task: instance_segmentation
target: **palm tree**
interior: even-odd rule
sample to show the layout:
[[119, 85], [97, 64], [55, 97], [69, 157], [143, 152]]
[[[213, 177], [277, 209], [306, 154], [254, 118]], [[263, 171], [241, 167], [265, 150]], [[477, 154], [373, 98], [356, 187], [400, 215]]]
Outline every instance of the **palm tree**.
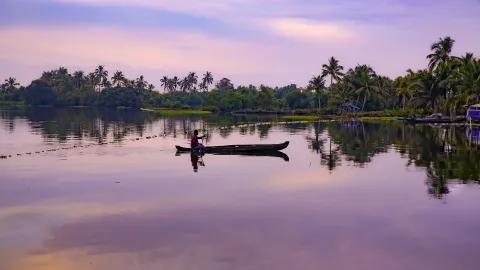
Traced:
[[143, 90], [144, 89], [148, 86], [148, 82], [146, 82], [143, 75], [140, 76], [140, 77], [136, 79], [135, 83], [135, 87], [136, 87]]
[[161, 80], [160, 78], [161, 85], [164, 89], [164, 91], [168, 91], [166, 90], [169, 89], [169, 84], [170, 80], [167, 76], [163, 76]]
[[196, 90], [196, 86], [198, 81], [198, 77], [195, 72], [191, 72], [187, 75], [188, 85], [188, 90], [194, 91]]
[[357, 95], [357, 99], [362, 96], [363, 97], [362, 108], [362, 112], [364, 109], [367, 101], [370, 96], [373, 92], [378, 91], [378, 87], [375, 82], [376, 74], [371, 67], [364, 65], [355, 67], [353, 71], [353, 76], [354, 76], [352, 84], [354, 93]]
[[175, 76], [173, 78], [168, 80], [168, 88], [170, 92], [175, 92], [177, 89], [177, 85], [178, 87], [180, 83], [178, 78], [179, 77]]
[[190, 82], [188, 77], [189, 76], [185, 77], [179, 82], [180, 90], [182, 90], [182, 92], [186, 92], [189, 88]]
[[[478, 103], [480, 95], [480, 59], [470, 59], [469, 61], [463, 60], [464, 64], [459, 67], [457, 71], [456, 78], [456, 87], [458, 88], [458, 92], [463, 95], [463, 99], [466, 105], [470, 105], [473, 103]], [[461, 59], [469, 58], [467, 53], [467, 56]]]
[[317, 96], [318, 102], [318, 106], [319, 112], [320, 114], [321, 106], [321, 93], [325, 88], [325, 81], [323, 77], [321, 76], [314, 76], [309, 82], [308, 89], [314, 90]]
[[155, 88], [156, 87], [152, 84], [148, 84], [147, 89], [149, 91], [153, 91]]
[[329, 60], [328, 65], [326, 64], [322, 65], [322, 77], [330, 76], [330, 85], [332, 85], [334, 80], [338, 82], [344, 74], [342, 73], [343, 67], [344, 66], [339, 65], [339, 64], [338, 60], [333, 57], [332, 56]]
[[11, 77], [7, 78], [9, 79], [5, 79], [5, 82], [4, 87], [7, 89], [13, 89], [20, 85], [15, 78]]
[[412, 84], [413, 94], [412, 103], [417, 107], [427, 107], [429, 104], [435, 113], [436, 112], [437, 106], [436, 102], [437, 98], [441, 95], [440, 91], [440, 87], [438, 81], [432, 73], [425, 71], [421, 71], [417, 76], [417, 80]]
[[475, 60], [475, 58], [473, 54], [474, 53], [466, 53], [465, 56], [458, 58], [459, 61], [464, 65], [466, 65], [470, 63]]
[[116, 71], [112, 77], [112, 79], [111, 77], [114, 86], [117, 87], [123, 87], [121, 86], [126, 84], [125, 83], [126, 79], [122, 71]]
[[51, 81], [53, 78], [53, 72], [51, 71], [44, 71], [42, 74], [41, 79], [47, 81], [47, 82], [51, 82]]
[[395, 80], [396, 88], [396, 96], [400, 98], [402, 106], [402, 109], [405, 110], [407, 100], [411, 95], [411, 82], [408, 77], [399, 77]]
[[58, 77], [62, 77], [69, 76], [69, 74], [67, 68], [63, 67], [59, 67], [56, 71], [56, 73]]
[[449, 58], [450, 60], [450, 54], [452, 50], [453, 46], [455, 42], [451, 37], [448, 36], [444, 38], [441, 38], [436, 42], [432, 44], [430, 49], [433, 52], [426, 57], [429, 61], [429, 68], [431, 72], [439, 63], [446, 62]]
[[93, 78], [95, 79], [94, 84], [95, 87], [105, 84], [108, 79], [108, 71], [104, 69], [104, 67], [103, 65], [99, 65], [94, 72], [95, 77]]
[[211, 85], [212, 84], [214, 79], [213, 78], [212, 73], [208, 71], [206, 71], [206, 72], [203, 76], [202, 81], [200, 85], [200, 88], [206, 91], [208, 90], [209, 85]]
[[110, 88], [112, 87], [112, 83], [107, 79], [108, 80], [103, 80], [101, 84], [101, 85], [104, 89], [106, 88]]
[[74, 84], [76, 88], [81, 88], [83, 85], [85, 81], [84, 71], [75, 71], [73, 74], [73, 78]]

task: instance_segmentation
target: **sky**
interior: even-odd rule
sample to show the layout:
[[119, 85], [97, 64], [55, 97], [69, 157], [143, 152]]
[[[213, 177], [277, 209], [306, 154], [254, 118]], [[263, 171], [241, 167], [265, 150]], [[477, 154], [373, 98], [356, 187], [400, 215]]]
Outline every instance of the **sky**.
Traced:
[[480, 56], [480, 0], [341, 0], [335, 1], [317, 0], [120, 0], [0, 0], [0, 79], [14, 76], [24, 85], [39, 77], [43, 71], [65, 66], [71, 72], [78, 70], [91, 71], [101, 63], [112, 73], [120, 69], [131, 79], [142, 75], [157, 87], [162, 76], [184, 76], [191, 71], [202, 74], [207, 70], [212, 72], [216, 81], [224, 77], [230, 78], [235, 85], [262, 84], [277, 86], [293, 84], [304, 86], [312, 76], [320, 74], [322, 64], [334, 55], [346, 69], [359, 64], [369, 64], [380, 74], [393, 77], [404, 74], [408, 68], [417, 69], [425, 68], [430, 45], [441, 37], [450, 36], [456, 40], [453, 55], [462, 55], [469, 51]]

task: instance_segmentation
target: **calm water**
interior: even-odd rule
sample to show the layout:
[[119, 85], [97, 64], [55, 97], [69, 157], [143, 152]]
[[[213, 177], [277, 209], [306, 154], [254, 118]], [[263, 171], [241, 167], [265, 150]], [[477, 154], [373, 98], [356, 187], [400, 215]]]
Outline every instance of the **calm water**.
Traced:
[[[163, 117], [145, 112], [80, 109], [44, 109], [0, 110], [0, 154], [13, 157], [0, 160], [0, 269], [180, 269], [423, 269], [479, 269], [480, 229], [480, 153], [477, 139], [469, 140], [466, 129], [367, 123], [290, 123], [268, 124], [269, 118], [223, 117]], [[207, 145], [239, 143], [277, 143], [289, 140], [291, 145], [282, 152], [287, 155], [259, 156], [234, 156], [206, 155], [199, 162], [198, 171], [194, 172], [190, 154], [176, 155], [174, 144], [188, 145], [189, 132], [196, 127], [208, 133]]]

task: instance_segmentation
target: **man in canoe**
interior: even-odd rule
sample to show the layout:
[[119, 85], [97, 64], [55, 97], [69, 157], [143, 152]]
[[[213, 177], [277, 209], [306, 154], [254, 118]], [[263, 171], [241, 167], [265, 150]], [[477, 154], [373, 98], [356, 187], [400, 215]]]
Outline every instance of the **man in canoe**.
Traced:
[[204, 146], [197, 140], [205, 138], [203, 137], [205, 136], [198, 136], [198, 130], [194, 130], [193, 134], [191, 138], [191, 147], [192, 151], [200, 151], [204, 149]]

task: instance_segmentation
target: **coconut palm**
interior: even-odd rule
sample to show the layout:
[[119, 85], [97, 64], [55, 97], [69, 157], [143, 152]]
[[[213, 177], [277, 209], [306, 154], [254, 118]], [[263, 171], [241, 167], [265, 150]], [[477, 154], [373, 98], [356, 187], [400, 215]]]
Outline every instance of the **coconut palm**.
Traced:
[[180, 89], [182, 92], [187, 92], [188, 88], [189, 90], [190, 85], [190, 81], [188, 77], [189, 76], [185, 77], [181, 80], [180, 81], [179, 83]]
[[353, 80], [352, 84], [353, 88], [353, 92], [357, 95], [357, 99], [363, 97], [362, 107], [362, 111], [364, 110], [366, 103], [368, 99], [374, 92], [378, 91], [378, 87], [375, 82], [377, 76], [371, 67], [364, 65], [355, 67], [353, 71]]
[[426, 56], [429, 61], [429, 69], [432, 70], [440, 63], [445, 62], [449, 59], [450, 59], [450, 54], [452, 50], [453, 46], [455, 42], [451, 37], [448, 36], [444, 38], [441, 38], [436, 42], [432, 44], [430, 50], [431, 48], [432, 53]]
[[320, 114], [321, 104], [321, 93], [325, 88], [325, 81], [323, 77], [321, 76], [314, 76], [309, 82], [309, 83], [307, 88], [315, 91], [318, 101], [318, 106], [319, 112]]
[[178, 78], [179, 77], [175, 76], [173, 78], [168, 80], [168, 88], [170, 92], [175, 92], [177, 89], [177, 85], [178, 87], [180, 83]]
[[194, 91], [196, 90], [196, 86], [198, 81], [198, 77], [195, 72], [191, 72], [187, 75], [188, 85], [188, 89], [186, 90]]
[[211, 85], [213, 82], [213, 77], [211, 72], [207, 71], [206, 72], [203, 76], [201, 84], [200, 83], [200, 88], [205, 91], [207, 91], [210, 84]]
[[106, 88], [110, 88], [112, 87], [112, 83], [107, 79], [108, 80], [102, 80], [101, 86], [105, 89]]
[[440, 88], [438, 81], [432, 73], [426, 71], [422, 71], [417, 75], [417, 79], [412, 85], [413, 93], [412, 102], [415, 107], [426, 107], [430, 106], [436, 113], [437, 106], [437, 102], [436, 104], [437, 99], [441, 94], [439, 90]]
[[376, 84], [378, 88], [379, 94], [380, 98], [381, 96], [385, 103], [385, 106], [389, 108], [393, 108], [397, 103], [397, 96], [396, 94], [397, 90], [393, 81], [389, 78], [385, 76], [378, 76], [376, 79]]
[[16, 78], [10, 77], [3, 82], [5, 82], [4, 87], [7, 89], [13, 89], [20, 85], [17, 81]]
[[474, 53], [466, 53], [465, 56], [458, 58], [457, 58], [461, 64], [466, 65], [470, 63], [475, 60], [475, 58], [473, 54]]
[[42, 74], [41, 79], [47, 81], [47, 82], [51, 82], [53, 78], [53, 72], [51, 71], [44, 71]]
[[75, 71], [73, 74], [73, 78], [74, 84], [76, 88], [81, 88], [83, 85], [85, 81], [84, 71]]
[[164, 91], [167, 91], [169, 89], [169, 85], [170, 79], [166, 76], [164, 76], [160, 79], [161, 85], [164, 89]]
[[136, 87], [143, 90], [144, 89], [148, 86], [148, 82], [146, 82], [143, 75], [140, 76], [140, 77], [136, 79], [135, 83], [135, 87]]
[[332, 85], [334, 80], [338, 82], [344, 74], [342, 73], [343, 67], [344, 66], [339, 65], [339, 64], [338, 60], [333, 57], [332, 56], [329, 60], [328, 64], [326, 64], [322, 65], [322, 77], [330, 76], [330, 85]]
[[461, 66], [457, 71], [457, 79], [456, 77], [458, 91], [464, 95], [465, 104], [469, 105], [473, 103], [477, 103], [480, 102], [479, 98], [480, 96], [480, 60], [476, 59], [472, 59]]
[[156, 87], [152, 84], [148, 84], [147, 89], [149, 91], [153, 91], [155, 88]]
[[122, 71], [116, 71], [112, 77], [112, 79], [111, 77], [114, 86], [117, 87], [123, 87], [121, 86], [126, 84], [125, 83], [126, 79]]
[[93, 78], [95, 79], [94, 84], [95, 87], [99, 87], [100, 90], [100, 86], [105, 84], [108, 79], [108, 71], [104, 69], [104, 65], [100, 65], [95, 69], [94, 73], [95, 77]]
[[400, 98], [401, 105], [403, 110], [405, 110], [407, 99], [411, 98], [412, 89], [411, 84], [412, 86], [411, 79], [406, 76], [407, 77], [399, 77], [395, 80], [396, 90], [396, 96]]

